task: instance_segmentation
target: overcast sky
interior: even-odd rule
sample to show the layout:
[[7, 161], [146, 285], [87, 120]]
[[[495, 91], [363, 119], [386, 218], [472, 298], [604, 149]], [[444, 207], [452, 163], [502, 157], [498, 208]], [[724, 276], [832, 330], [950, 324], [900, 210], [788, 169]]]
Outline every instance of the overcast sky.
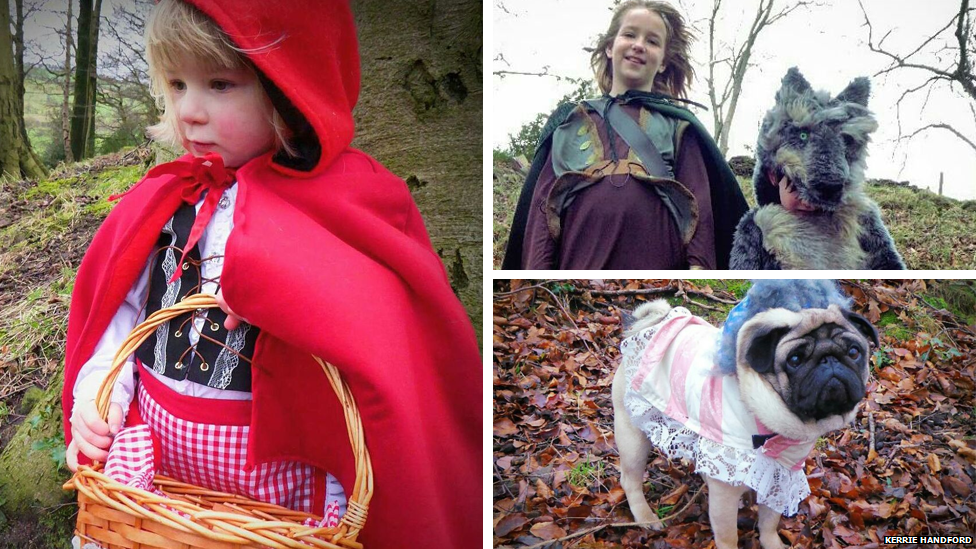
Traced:
[[[797, 66], [814, 88], [825, 89], [835, 96], [856, 76], [871, 76], [872, 90], [869, 106], [876, 114], [880, 126], [869, 149], [867, 177], [905, 181], [937, 191], [940, 171], [945, 173], [944, 195], [962, 199], [976, 199], [976, 152], [945, 130], [929, 130], [906, 142], [897, 143], [898, 123], [895, 103], [904, 91], [922, 83], [926, 77], [920, 72], [897, 71], [890, 75], [872, 76], [887, 66], [885, 57], [870, 51], [867, 46], [868, 31], [856, 0], [821, 0], [822, 7], [801, 8], [760, 34], [730, 135], [730, 155], [750, 154], [762, 117], [772, 104], [780, 80], [790, 66]], [[592, 77], [584, 47], [589, 47], [610, 22], [612, 0], [493, 0], [493, 70], [541, 72], [548, 66], [548, 73], [569, 77]], [[553, 111], [556, 101], [575, 87], [551, 77], [509, 75], [503, 78], [492, 75], [494, 112], [486, 115], [486, 123], [494, 148], [506, 148], [509, 136], [540, 113]], [[959, 4], [958, 0], [862, 0], [874, 28], [874, 41], [891, 30], [883, 45], [889, 50], [906, 55], [950, 21]], [[901, 125], [904, 136], [929, 123], [947, 122], [976, 142], [976, 126], [969, 102], [944, 87], [928, 97], [921, 92], [902, 102]], [[722, 8], [720, 30], [728, 41], [747, 32], [759, 0], [726, 1]], [[682, 10], [701, 29], [707, 29], [704, 10], [710, 10], [711, 2], [684, 0]], [[689, 99], [708, 105], [703, 69], [699, 69]], [[698, 64], [707, 60], [707, 40], [702, 32], [692, 54]], [[695, 112], [706, 128], [712, 128], [711, 112]], [[917, 60], [938, 63], [931, 55]], [[948, 64], [948, 55], [940, 66]]]

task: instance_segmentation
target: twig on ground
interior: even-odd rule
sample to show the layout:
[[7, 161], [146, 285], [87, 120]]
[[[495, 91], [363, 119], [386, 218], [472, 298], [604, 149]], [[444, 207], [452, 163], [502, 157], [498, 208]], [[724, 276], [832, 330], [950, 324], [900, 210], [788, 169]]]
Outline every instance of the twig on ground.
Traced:
[[553, 301], [566, 317], [573, 325], [580, 339], [591, 354], [596, 357], [604, 368], [608, 368], [607, 364], [599, 353], [591, 347], [589, 342], [575, 320], [563, 306], [558, 297], [554, 292], [542, 285], [534, 285], [507, 292], [494, 294], [496, 297], [508, 295], [529, 289], [540, 289], [546, 292], [552, 297]]
[[724, 310], [719, 308], [703, 304], [690, 299], [686, 300], [692, 304], [698, 307], [708, 310], [721, 313], [725, 312]]
[[738, 304], [739, 300], [727, 300], [705, 292], [691, 289], [681, 289], [673, 287], [667, 287], [663, 288], [630, 289], [620, 290], [586, 290], [592, 295], [622, 296], [631, 295], [647, 295], [674, 294], [678, 295], [679, 291], [685, 294], [698, 296], [721, 303], [733, 305]]
[[[622, 523], [608, 523], [598, 526], [582, 530], [578, 532], [559, 538], [546, 541], [526, 547], [525, 549], [531, 549], [540, 548], [552, 544], [570, 540], [594, 533], [609, 527], [616, 528], [646, 527], [649, 523], [639, 522], [624, 522]], [[661, 523], [675, 518], [683, 514], [692, 503], [697, 500], [704, 487], [702, 485], [681, 509], [667, 516], [660, 519]]]
[[875, 444], [875, 423], [874, 416], [873, 412], [869, 412], [868, 416], [869, 420], [869, 450], [873, 450], [877, 451]]

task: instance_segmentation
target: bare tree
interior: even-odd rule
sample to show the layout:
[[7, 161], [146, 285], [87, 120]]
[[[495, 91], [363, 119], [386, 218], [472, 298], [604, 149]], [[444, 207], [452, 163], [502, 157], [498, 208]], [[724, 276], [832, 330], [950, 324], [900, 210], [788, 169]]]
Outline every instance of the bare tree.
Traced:
[[64, 33], [65, 49], [64, 69], [62, 92], [61, 125], [61, 133], [65, 156], [65, 162], [73, 162], [70, 139], [70, 101], [71, 79], [71, 67], [72, 51], [74, 47], [72, 31], [72, 0], [67, 0], [67, 10], [66, 25]]
[[14, 4], [15, 10], [15, 16], [13, 28], [14, 63], [16, 75], [15, 92], [17, 103], [16, 115], [20, 118], [18, 122], [21, 130], [21, 136], [27, 145], [36, 162], [40, 164], [41, 162], [31, 146], [25, 123], [25, 85], [26, 77], [34, 65], [25, 65], [24, 54], [26, 47], [24, 36], [24, 30], [25, 20], [40, 8], [34, 4], [28, 4], [25, 11], [25, 0], [15, 0]]
[[[729, 134], [736, 111], [743, 84], [759, 35], [767, 28], [797, 9], [814, 3], [805, 1], [793, 2], [788, 6], [774, 12], [776, 0], [760, 0], [758, 7], [747, 34], [743, 38], [741, 44], [734, 43], [726, 45], [720, 43], [715, 31], [721, 17], [722, 0], [714, 0], [708, 22], [708, 34], [709, 56], [706, 80], [713, 121], [713, 135], [723, 155], [727, 154]], [[727, 67], [728, 74], [717, 74], [716, 68]]]
[[97, 72], [97, 51], [101, 5], [103, 0], [84, 0], [80, 0], [79, 6], [74, 94], [74, 103], [71, 124], [71, 149], [74, 159], [78, 160], [90, 157], [94, 151], [94, 127]]
[[[931, 123], [918, 128], [907, 136], [902, 135], [900, 112], [902, 102], [910, 95], [924, 91], [926, 95], [925, 104], [933, 91], [943, 84], [951, 91], [970, 99], [970, 121], [976, 122], [976, 76], [974, 72], [972, 59], [976, 54], [976, 34], [972, 25], [972, 13], [974, 9], [969, 6], [969, 0], [960, 0], [959, 7], [950, 19], [934, 34], [924, 39], [907, 53], [898, 53], [886, 48], [883, 43], [893, 30], [885, 33], [878, 42], [874, 43], [874, 30], [863, 3], [858, 0], [868, 29], [868, 46], [872, 51], [890, 58], [890, 64], [875, 75], [901, 72], [926, 75], [924, 81], [905, 90], [897, 101], [899, 128], [899, 139], [909, 139], [930, 129], [940, 129], [952, 133], [976, 152], [976, 137], [968, 136], [946, 121]], [[937, 61], [926, 61], [933, 58]]]
[[29, 143], [24, 137], [23, 120], [23, 93], [19, 90], [17, 69], [14, 57], [13, 40], [10, 28], [10, 6], [8, 0], [0, 0], [0, 175], [7, 174], [16, 178], [25, 177], [43, 177], [46, 172], [31, 148]]
[[99, 102], [113, 107], [116, 114], [106, 125], [112, 133], [128, 132], [133, 140], [140, 140], [144, 134], [142, 129], [156, 121], [160, 113], [155, 98], [150, 94], [148, 68], [143, 37], [146, 19], [153, 6], [153, 0], [133, 0], [123, 5], [115, 6], [111, 19], [106, 19], [103, 34], [112, 38], [113, 47], [102, 53], [100, 64], [104, 76], [99, 77]]

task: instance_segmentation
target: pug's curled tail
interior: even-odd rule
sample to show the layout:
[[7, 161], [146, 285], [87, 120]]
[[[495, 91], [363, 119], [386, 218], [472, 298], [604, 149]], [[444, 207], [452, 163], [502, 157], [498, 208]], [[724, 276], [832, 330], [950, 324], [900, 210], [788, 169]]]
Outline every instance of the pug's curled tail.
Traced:
[[635, 309], [632, 314], [625, 314], [624, 321], [624, 338], [630, 337], [649, 327], [653, 326], [662, 320], [672, 309], [671, 305], [664, 299], [660, 299], [642, 304]]

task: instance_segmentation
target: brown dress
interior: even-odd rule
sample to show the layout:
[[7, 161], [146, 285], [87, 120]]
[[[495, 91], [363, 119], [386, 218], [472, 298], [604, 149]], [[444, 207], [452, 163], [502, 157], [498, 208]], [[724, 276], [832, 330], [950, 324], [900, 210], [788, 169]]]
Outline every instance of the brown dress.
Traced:
[[[594, 132], [591, 145], [583, 144], [597, 156], [585, 172], [588, 182], [565, 207], [554, 207], [554, 199], [568, 174], [557, 177], [552, 149], [536, 185], [528, 218], [522, 264], [528, 269], [687, 269], [692, 266], [714, 269], [716, 265], [711, 198], [708, 179], [699, 141], [694, 132], [685, 132], [675, 153], [671, 157], [674, 180], [657, 181], [680, 189], [691, 201], [695, 216], [692, 226], [682, 230], [659, 193], [654, 190], [654, 183], [625, 141], [615, 134], [610, 140], [606, 126], [597, 112], [587, 111], [584, 125]], [[640, 123], [643, 108], [637, 103], [622, 104], [625, 112]]]

